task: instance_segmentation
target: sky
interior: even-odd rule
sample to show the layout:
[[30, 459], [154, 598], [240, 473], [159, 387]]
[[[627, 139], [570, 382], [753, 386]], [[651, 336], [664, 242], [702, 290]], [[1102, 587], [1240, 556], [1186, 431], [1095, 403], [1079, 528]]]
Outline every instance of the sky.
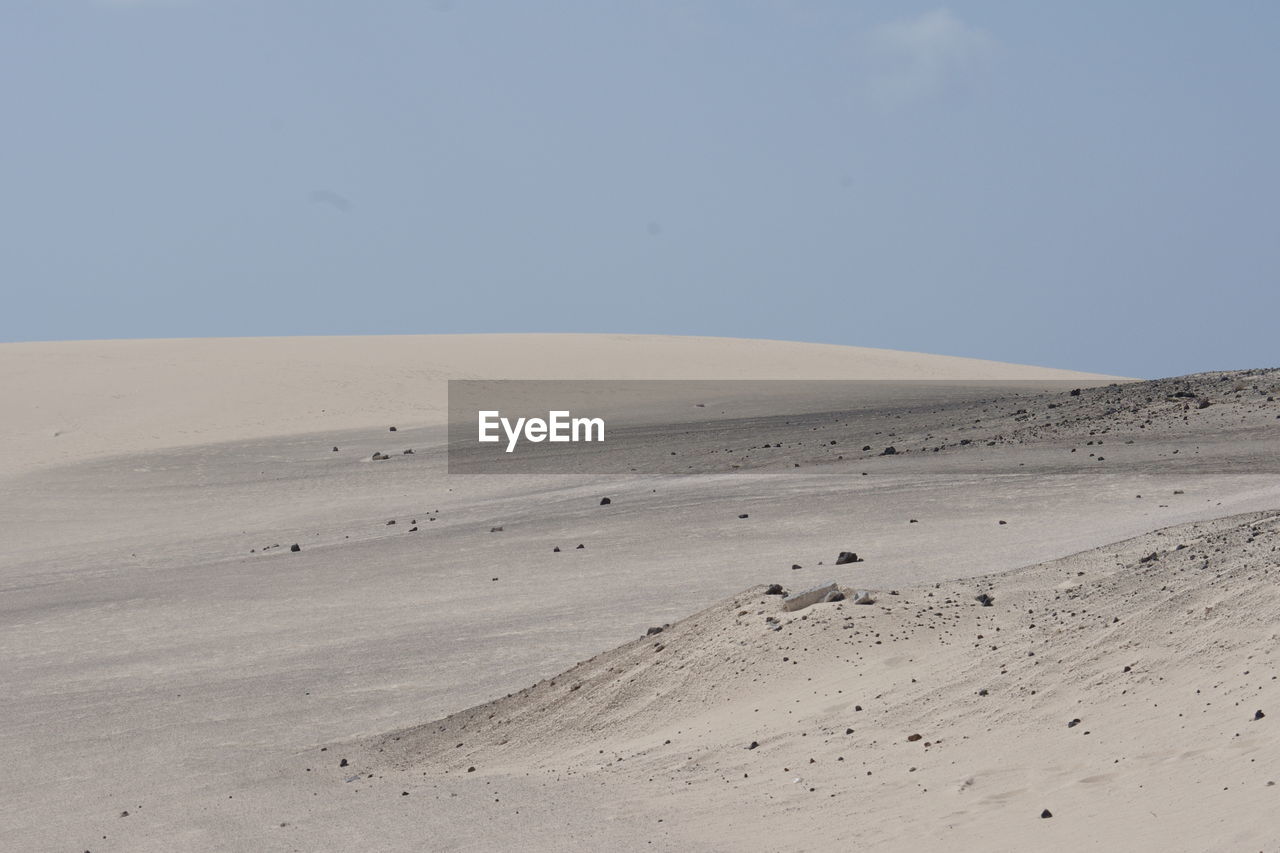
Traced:
[[913, 350], [1144, 377], [1280, 364], [1280, 50], [1280, 4], [1269, 2], [958, 2], [942, 5], [843, 0], [537, 0], [0, 0], [0, 340], [489, 332], [614, 332], [756, 337]]

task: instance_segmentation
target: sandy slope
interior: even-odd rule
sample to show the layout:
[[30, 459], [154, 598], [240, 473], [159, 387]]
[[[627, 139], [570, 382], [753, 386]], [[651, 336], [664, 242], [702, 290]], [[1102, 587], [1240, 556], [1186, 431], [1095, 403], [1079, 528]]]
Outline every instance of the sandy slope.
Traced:
[[[508, 811], [491, 795], [538, 781], [548, 802], [598, 816], [604, 846], [684, 846], [723, 850], [750, 849], [1275, 849], [1280, 843], [1276, 781], [1280, 779], [1280, 645], [1280, 513], [1263, 513], [1179, 526], [1006, 574], [878, 592], [874, 605], [821, 604], [790, 614], [760, 586], [508, 696], [439, 721], [337, 749], [351, 767], [324, 770], [386, 792], [399, 787], [462, 818], [431, 827], [448, 844], [484, 849], [472, 831]], [[852, 583], [858, 573], [845, 566], [827, 573]], [[498, 828], [505, 843], [516, 843], [512, 824]], [[979, 593], [994, 597], [991, 607], [974, 601]], [[629, 818], [611, 828], [613, 814]]]
[[[1140, 850], [1148, 825], [1134, 823], [1137, 806], [1158, 812], [1198, 850], [1214, 825], [1225, 849], [1268, 841], [1264, 823], [1207, 791], [1209, 784], [1244, 791], [1275, 741], [1257, 742], [1272, 714], [1225, 748], [1221, 697], [1190, 732], [1186, 759], [1168, 751], [1166, 706], [1192, 717], [1182, 686], [1226, 690], [1247, 714], [1270, 664], [1255, 620], [1274, 612], [1256, 576], [1268, 566], [1272, 522], [1259, 520], [1255, 543], [1235, 521], [1176, 534], [1231, 575], [1118, 573], [1142, 542], [1073, 558], [1091, 581], [1089, 612], [1121, 607], [1121, 630], [1060, 617], [1064, 641], [1012, 620], [1010, 601], [1043, 611], [1064, 580], [1051, 565], [999, 580], [997, 608], [947, 607], [952, 646], [940, 646], [919, 609], [936, 582], [962, 604], [974, 577], [1018, 569], [1183, 524], [1280, 507], [1280, 375], [1256, 372], [1114, 386], [1074, 374], [1083, 392], [833, 416], [810, 414], [769, 423], [770, 448], [731, 457], [678, 429], [660, 437], [664, 451], [707, 461], [708, 476], [448, 477], [440, 447], [439, 394], [445, 376], [529, 375], [723, 376], [1060, 378], [1063, 374], [906, 354], [766, 342], [570, 337], [42, 344], [0, 345], [0, 382], [11, 406], [0, 472], [0, 635], [6, 691], [0, 691], [2, 846], [17, 850], [682, 849], [847, 849], [839, 822], [888, 847], [909, 836], [917, 787], [926, 838], [940, 838], [952, 807], [957, 846], [984, 850], [993, 823], [1052, 808], [1053, 820], [1030, 819], [1034, 843], [1065, 848], [1108, 832]], [[486, 740], [454, 747], [415, 728], [536, 683], [666, 622], [694, 680], [650, 665], [640, 683], [666, 697], [621, 696], [583, 686], [559, 712], [527, 704], [510, 708], [529, 730], [508, 753]], [[740, 590], [777, 580], [793, 588], [827, 578], [835, 552], [849, 547], [867, 558], [840, 581], [903, 591], [910, 611], [857, 608], [856, 619], [885, 618], [878, 647], [866, 632], [806, 633], [815, 617], [763, 634], [761, 606], [741, 595], [742, 624], [721, 605], [707, 612], [724, 634], [703, 638], [683, 619]], [[1101, 656], [1116, 636], [1163, 667], [1140, 695], [1153, 706], [1143, 735]], [[875, 722], [855, 754], [799, 749], [837, 736], [852, 691], [831, 676], [894, 685], [879, 706], [856, 699]], [[1093, 767], [1111, 756], [1088, 752], [1051, 765], [1024, 757], [1055, 754], [1068, 710], [1090, 723], [1089, 745], [1126, 746], [1114, 776]], [[823, 769], [840, 756], [871, 769], [884, 819], [866, 819], [848, 779]], [[1021, 645], [981, 652], [974, 619], [1016, 634]], [[922, 732], [931, 752], [903, 770], [899, 728]], [[1177, 626], [1182, 592], [1219, 617]], [[1053, 679], [1032, 701], [1020, 692], [1054, 655]], [[376, 753], [386, 732], [414, 731], [401, 752]], [[949, 807], [941, 797], [972, 776], [972, 796]], [[794, 775], [743, 766], [773, 753]], [[639, 661], [643, 643], [599, 659]], [[737, 639], [734, 655], [698, 656]], [[1017, 827], [990, 837], [1018, 845]], [[445, 749], [463, 749], [471, 775]], [[374, 449], [396, 455], [371, 465]], [[903, 452], [878, 455], [889, 439]]]
[[1099, 375], [970, 359], [854, 347], [738, 339], [628, 335], [536, 335], [532, 334], [92, 341], [0, 344], [0, 399], [5, 400], [5, 440], [0, 447], [0, 473], [51, 462], [204, 443], [398, 424], [412, 426], [440, 423], [444, 418], [445, 381], [452, 378], [757, 379], [1100, 379]]

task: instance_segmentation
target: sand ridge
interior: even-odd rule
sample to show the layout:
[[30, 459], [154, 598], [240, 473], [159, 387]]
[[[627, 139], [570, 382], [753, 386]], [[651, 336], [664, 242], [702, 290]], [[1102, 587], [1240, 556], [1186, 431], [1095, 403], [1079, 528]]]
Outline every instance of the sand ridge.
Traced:
[[[541, 777], [552, 799], [562, 780], [597, 780], [600, 793], [578, 807], [610, 811], [618, 789], [678, 823], [673, 832], [691, 844], [731, 849], [766, 836], [772, 849], [918, 849], [959, 843], [993, 849], [1080, 849], [1130, 831], [1178, 849], [1268, 849], [1280, 842], [1280, 826], [1257, 817], [1274, 807], [1280, 744], [1268, 716], [1280, 700], [1277, 626], [1280, 622], [1280, 511], [1167, 528], [1128, 541], [1000, 575], [876, 592], [874, 604], [828, 603], [789, 614], [761, 585], [512, 694], [441, 720], [358, 743], [330, 747], [378, 787], [403, 785], [429, 800], [473, 798], [479, 811], [490, 787], [512, 777]], [[851, 589], [858, 573], [848, 566], [827, 571]], [[875, 820], [846, 820], [851, 811]]]
[[450, 378], [601, 379], [1110, 379], [1100, 375], [963, 358], [845, 346], [736, 339], [647, 335], [481, 334], [404, 336], [85, 341], [0, 344], [0, 399], [6, 400], [5, 442], [0, 447], [0, 473], [96, 456], [311, 432], [348, 430], [393, 424], [419, 426], [442, 423], [445, 417], [445, 383]]

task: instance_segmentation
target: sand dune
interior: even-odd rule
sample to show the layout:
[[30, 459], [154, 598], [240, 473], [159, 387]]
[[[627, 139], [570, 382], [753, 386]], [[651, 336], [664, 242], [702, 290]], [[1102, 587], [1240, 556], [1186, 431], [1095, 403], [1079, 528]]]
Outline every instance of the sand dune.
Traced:
[[[1262, 816], [1275, 811], [1280, 743], [1268, 713], [1279, 719], [1280, 513], [1260, 513], [1180, 526], [1005, 574], [875, 592], [874, 604], [822, 603], [791, 613], [761, 585], [518, 692], [437, 721], [338, 750], [374, 785], [405, 788], [466, 818], [436, 829], [448, 843], [468, 846], [467, 829], [493, 810], [492, 790], [541, 778], [546, 799], [576, 798], [575, 807], [601, 817], [641, 809], [654, 816], [642, 840], [708, 849], [972, 849], [1001, 850], [1111, 848], [1127, 836], [1142, 849], [1271, 849], [1280, 843], [1280, 825]], [[605, 846], [639, 846], [628, 825], [603, 832]], [[830, 568], [851, 593], [857, 567]]]
[[[0, 694], [4, 847], [20, 850], [833, 849], [1079, 849], [1253, 849], [1273, 846], [1274, 759], [1276, 510], [1280, 507], [1280, 372], [1244, 371], [1113, 385], [1108, 377], [879, 351], [768, 342], [604, 336], [455, 337], [0, 345], [0, 384], [12, 406], [0, 463], [0, 638], [8, 689]], [[1006, 397], [886, 405], [848, 414], [797, 398], [794, 417], [727, 419], [705, 432], [650, 426], [663, 454], [698, 465], [704, 476], [566, 474], [511, 477], [449, 476], [440, 442], [446, 377], [907, 378], [1026, 379]], [[878, 590], [876, 605], [826, 604], [785, 616], [760, 584], [798, 589], [827, 580]], [[848, 548], [865, 560], [835, 568], [834, 555]], [[1064, 378], [1080, 393], [1037, 387]]]
[[417, 427], [444, 421], [446, 381], [451, 378], [594, 379], [1108, 379], [1100, 375], [971, 359], [855, 347], [737, 339], [631, 335], [544, 335], [531, 334], [96, 341], [0, 344], [0, 398], [6, 401], [6, 440], [0, 448], [0, 472], [92, 456], [312, 432], [369, 428], [393, 423]]

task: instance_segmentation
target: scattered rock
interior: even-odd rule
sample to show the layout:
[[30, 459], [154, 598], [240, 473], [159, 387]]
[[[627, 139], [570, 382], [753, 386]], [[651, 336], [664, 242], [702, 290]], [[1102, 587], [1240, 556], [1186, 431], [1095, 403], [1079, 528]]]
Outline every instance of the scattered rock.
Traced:
[[880, 455], [883, 456], [896, 455], [897, 453], [895, 446], [888, 446], [882, 451]]
[[344, 767], [348, 767], [349, 765], [348, 759], [342, 758], [339, 763], [340, 768]]
[[576, 550], [584, 550], [586, 545], [581, 543], [576, 546]]
[[608, 497], [602, 497], [599, 503], [600, 506], [605, 506], [611, 504], [611, 499]]
[[490, 528], [490, 533], [503, 532], [504, 529], [503, 526], [496, 526]]
[[749, 515], [745, 513], [743, 513], [738, 515], [739, 520], [740, 519], [746, 519], [750, 516]]
[[664, 628], [660, 626], [655, 626], [647, 628], [646, 636], [652, 636], [663, 632]]
[[853, 552], [844, 551], [839, 553], [836, 561], [836, 565], [841, 565], [853, 563], [862, 562], [863, 560], [859, 558], [857, 554]]
[[390, 432], [395, 432], [397, 431], [397, 427], [393, 426], [390, 426], [389, 429]]
[[557, 546], [556, 545], [553, 549], [553, 553], [558, 553], [562, 550]]
[[979, 602], [982, 606], [987, 607], [992, 606], [994, 602], [994, 598], [986, 593], [982, 593], [975, 597], [975, 601]]
[[870, 605], [875, 603], [875, 599], [873, 593], [868, 590], [859, 589], [854, 591], [852, 598], [852, 603], [856, 605]]
[[764, 594], [767, 595], [777, 595], [782, 596], [786, 594], [782, 585], [774, 583], [770, 585], [766, 590]]
[[916, 733], [908, 736], [906, 739], [909, 742], [916, 742], [922, 740], [922, 735]]
[[752, 750], [757, 749], [759, 745], [757, 741], [752, 741], [747, 747], [748, 750]]
[[338, 452], [339, 450], [340, 449], [336, 446], [333, 446], [332, 451], [333, 452]]
[[1044, 809], [1039, 816], [1043, 819], [1053, 818], [1052, 812], [1048, 809]]
[[838, 591], [838, 584], [833, 581], [789, 596], [784, 599], [784, 609], [790, 612], [800, 610], [824, 601], [829, 593]]
[[292, 552], [300, 552], [301, 549], [299, 544], [295, 543], [295, 544], [291, 545], [290, 550]]
[[823, 603], [829, 603], [841, 601], [845, 599], [845, 594], [837, 589], [827, 594], [823, 599]]
[[1067, 727], [1072, 728], [1080, 724], [1081, 720], [1078, 718], [1074, 718], [1067, 723]]
[[1262, 710], [1257, 710], [1253, 718], [1254, 722], [1262, 719], [1266, 716]]

